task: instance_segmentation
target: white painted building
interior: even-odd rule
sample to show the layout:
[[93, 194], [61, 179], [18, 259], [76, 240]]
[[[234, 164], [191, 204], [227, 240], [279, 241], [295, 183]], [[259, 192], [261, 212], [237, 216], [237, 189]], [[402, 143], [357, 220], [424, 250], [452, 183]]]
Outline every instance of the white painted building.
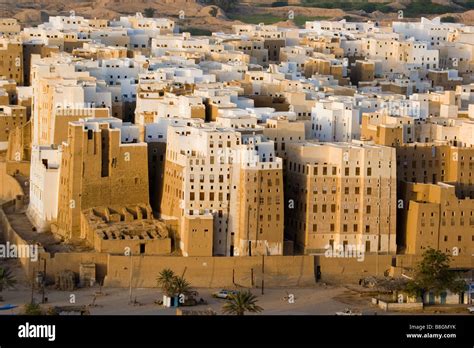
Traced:
[[38, 232], [48, 231], [52, 222], [56, 220], [58, 210], [59, 168], [61, 161], [61, 151], [57, 148], [50, 146], [43, 146], [33, 145], [31, 153], [30, 181], [29, 192], [29, 204], [27, 214], [30, 220], [37, 229]]
[[311, 118], [312, 137], [322, 142], [349, 142], [353, 139], [359, 139], [360, 133], [361, 112], [359, 107], [353, 105], [353, 99], [345, 97], [333, 98], [318, 101], [312, 109]]
[[447, 42], [449, 33], [454, 32], [456, 28], [460, 28], [463, 24], [453, 23], [442, 23], [440, 17], [430, 19], [423, 17], [419, 22], [393, 22], [392, 25], [393, 31], [402, 35], [402, 38], [406, 39], [413, 38], [418, 41], [423, 41], [429, 44], [431, 47], [438, 48]]

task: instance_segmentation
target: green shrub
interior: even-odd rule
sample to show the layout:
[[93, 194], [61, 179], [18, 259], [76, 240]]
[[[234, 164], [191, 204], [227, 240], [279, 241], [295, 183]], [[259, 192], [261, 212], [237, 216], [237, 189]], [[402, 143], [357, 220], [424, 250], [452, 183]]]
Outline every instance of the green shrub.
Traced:
[[271, 4], [271, 7], [283, 7], [288, 6], [288, 1], [276, 1]]
[[154, 8], [145, 8], [144, 11], [144, 16], [147, 18], [153, 18], [156, 11]]
[[457, 18], [452, 16], [446, 16], [441, 18], [441, 22], [446, 23], [455, 23], [457, 22]]
[[188, 28], [183, 28], [179, 31], [184, 32], [189, 32], [191, 35], [196, 36], [210, 36], [212, 35], [212, 31], [206, 29], [191, 27], [186, 27]]
[[29, 303], [31, 304], [26, 304], [24, 307], [24, 314], [27, 315], [42, 315], [42, 310], [39, 304], [35, 303]]

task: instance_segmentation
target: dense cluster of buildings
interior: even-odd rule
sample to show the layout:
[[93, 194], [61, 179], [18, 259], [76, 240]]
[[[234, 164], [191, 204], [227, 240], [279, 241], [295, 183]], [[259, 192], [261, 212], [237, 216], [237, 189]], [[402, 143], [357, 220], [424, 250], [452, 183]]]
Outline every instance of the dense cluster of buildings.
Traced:
[[50, 230], [69, 243], [84, 241], [97, 250], [120, 254], [127, 245], [136, 254], [199, 256], [286, 255], [322, 253], [329, 245], [362, 246], [367, 253], [420, 254], [429, 246], [456, 255], [474, 255], [474, 27], [423, 18], [418, 22], [395, 22], [389, 28], [374, 22], [361, 23], [321, 21], [307, 22], [304, 29], [285, 28], [269, 25], [234, 25], [234, 32], [195, 37], [179, 31], [172, 19], [145, 18], [139, 14], [113, 21], [58, 16], [37, 27], [22, 29], [13, 19], [0, 19], [0, 149], [7, 150], [7, 171], [30, 177], [28, 216], [39, 232]]

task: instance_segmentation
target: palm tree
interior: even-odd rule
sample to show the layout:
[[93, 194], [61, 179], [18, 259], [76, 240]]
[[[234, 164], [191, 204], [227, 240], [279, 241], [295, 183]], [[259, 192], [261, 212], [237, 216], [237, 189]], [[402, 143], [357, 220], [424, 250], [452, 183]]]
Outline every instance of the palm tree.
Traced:
[[245, 312], [256, 313], [263, 311], [263, 308], [257, 305], [256, 306], [257, 297], [252, 294], [249, 290], [243, 292], [239, 292], [235, 295], [230, 295], [227, 300], [223, 307], [223, 313], [234, 315], [244, 315]]
[[173, 279], [172, 283], [173, 291], [175, 295], [186, 295], [190, 293], [191, 287], [189, 282], [182, 276], [175, 276]]
[[157, 278], [157, 284], [162, 290], [164, 294], [170, 297], [174, 295], [174, 288], [173, 284], [176, 277], [174, 273], [171, 269], [167, 268], [162, 270], [159, 274]]
[[10, 269], [0, 267], [0, 292], [1, 292], [5, 289], [11, 288], [15, 285], [16, 281]]
[[156, 11], [156, 9], [152, 8], [145, 8], [144, 10], [144, 14], [146, 18], [153, 18]]

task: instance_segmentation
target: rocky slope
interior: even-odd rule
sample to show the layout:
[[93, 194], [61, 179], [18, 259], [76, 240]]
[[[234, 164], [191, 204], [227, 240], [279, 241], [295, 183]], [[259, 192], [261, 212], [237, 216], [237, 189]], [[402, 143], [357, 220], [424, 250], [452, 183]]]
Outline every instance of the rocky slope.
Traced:
[[[364, 20], [368, 19], [389, 21], [397, 19], [397, 10], [413, 11], [413, 4], [430, 0], [402, 0], [390, 2], [389, 0], [370, 0], [371, 3], [385, 6], [382, 13], [378, 10], [366, 11], [359, 9], [320, 8], [299, 6], [309, 0], [288, 0], [290, 6], [272, 7], [272, 1], [265, 0], [248, 2], [240, 1], [238, 5], [226, 13], [217, 6], [209, 5], [209, 1], [182, 0], [70, 0], [66, 2], [61, 0], [0, 0], [0, 7], [3, 17], [15, 17], [24, 25], [34, 25], [46, 20], [49, 15], [68, 15], [72, 10], [77, 15], [93, 18], [101, 18], [114, 19], [120, 16], [140, 12], [144, 13], [146, 9], [153, 8], [155, 17], [164, 16], [174, 18], [181, 28], [195, 28], [208, 31], [229, 31], [232, 25], [241, 21], [249, 22], [256, 21], [261, 17], [263, 22], [267, 20], [287, 26], [295, 26], [295, 21], [289, 19], [289, 12], [301, 17], [297, 23], [301, 25], [304, 19], [319, 18], [335, 19]], [[455, 21], [464, 22], [470, 24], [474, 23], [474, 11], [470, 11], [467, 0], [431, 0], [432, 3], [443, 7], [447, 11], [441, 16], [451, 16]], [[431, 17], [440, 14], [427, 14]]]

